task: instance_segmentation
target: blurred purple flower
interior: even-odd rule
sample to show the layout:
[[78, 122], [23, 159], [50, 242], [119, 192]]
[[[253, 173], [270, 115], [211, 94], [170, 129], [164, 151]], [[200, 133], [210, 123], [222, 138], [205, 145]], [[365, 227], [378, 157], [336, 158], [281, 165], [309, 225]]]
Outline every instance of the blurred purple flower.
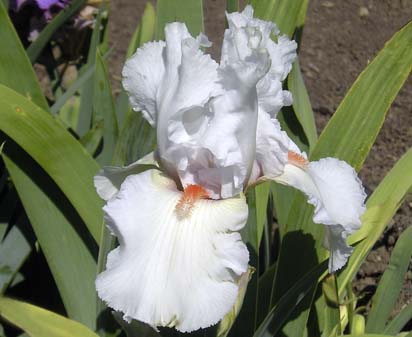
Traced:
[[47, 10], [49, 10], [51, 7], [56, 6], [62, 8], [63, 8], [67, 5], [69, 1], [67, 0], [35, 0], [35, 1], [40, 9]]
[[26, 5], [31, 4], [35, 4], [43, 13], [44, 18], [48, 21], [52, 18], [52, 9], [62, 9], [68, 5], [70, 1], [71, 0], [11, 0], [10, 5], [11, 9], [12, 9], [17, 12], [18, 11], [23, 7]]
[[69, 0], [35, 0], [35, 1], [37, 5], [43, 12], [44, 18], [45, 16], [46, 20], [50, 20], [52, 18], [52, 14], [51, 9], [53, 8], [57, 8], [62, 9], [69, 4]]

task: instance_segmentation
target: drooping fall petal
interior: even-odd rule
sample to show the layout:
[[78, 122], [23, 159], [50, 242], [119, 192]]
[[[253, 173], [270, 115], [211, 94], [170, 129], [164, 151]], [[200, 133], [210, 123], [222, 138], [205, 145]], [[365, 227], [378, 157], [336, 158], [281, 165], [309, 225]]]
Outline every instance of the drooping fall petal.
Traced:
[[289, 157], [289, 162], [285, 166], [283, 174], [275, 178], [275, 181], [295, 187], [305, 193], [308, 197], [308, 202], [315, 207], [313, 221], [316, 223], [327, 225], [328, 228], [326, 233], [325, 242], [331, 253], [331, 258], [329, 261], [329, 268], [330, 272], [334, 272], [343, 266], [351, 252], [351, 248], [347, 246], [345, 239], [351, 233], [360, 228], [361, 224], [361, 217], [365, 210], [364, 202], [366, 197], [362, 184], [353, 168], [345, 162], [334, 158], [323, 158], [318, 161], [310, 162], [298, 154], [293, 153]]
[[185, 194], [177, 190], [174, 182], [156, 170], [149, 170], [126, 178], [116, 196], [110, 200], [104, 208], [106, 222], [110, 229], [118, 238], [120, 246], [109, 254], [106, 271], [99, 275], [96, 284], [99, 296], [111, 307], [124, 313], [125, 318], [139, 320], [154, 326], [172, 326], [181, 331], [187, 332], [210, 326], [218, 322], [229, 311], [236, 300], [238, 292], [237, 282], [240, 275], [247, 271], [248, 252], [238, 232], [245, 224], [248, 212], [244, 196], [223, 200], [207, 200], [200, 198], [203, 194], [196, 194], [200, 187], [195, 187]]

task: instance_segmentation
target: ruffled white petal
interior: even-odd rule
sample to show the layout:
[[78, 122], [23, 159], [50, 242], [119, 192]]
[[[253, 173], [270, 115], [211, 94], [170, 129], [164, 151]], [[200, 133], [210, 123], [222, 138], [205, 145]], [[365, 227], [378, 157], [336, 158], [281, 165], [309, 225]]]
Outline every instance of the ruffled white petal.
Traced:
[[181, 63], [178, 72], [178, 84], [173, 99], [176, 105], [177, 111], [184, 110], [197, 106], [203, 106], [217, 89], [218, 74], [217, 73], [218, 64], [208, 54], [204, 54], [200, 49], [199, 42], [195, 39], [190, 37], [181, 42]]
[[[313, 221], [319, 223], [331, 226], [330, 230], [333, 235], [330, 235], [328, 240], [332, 258], [331, 267], [330, 272], [342, 267], [350, 253], [349, 248], [343, 243], [347, 235], [360, 228], [361, 224], [361, 217], [365, 210], [364, 202], [366, 197], [363, 187], [354, 169], [345, 162], [334, 158], [325, 158], [318, 161], [308, 162], [307, 165], [299, 166], [289, 163], [285, 166], [283, 174], [274, 179], [278, 182], [292, 186], [304, 192], [308, 197], [308, 202], [315, 206]], [[340, 236], [335, 234], [339, 232]]]
[[362, 184], [353, 168], [345, 162], [334, 158], [325, 158], [318, 161], [311, 162], [306, 170], [316, 185], [321, 197], [325, 212], [320, 211], [323, 207], [315, 205], [319, 212], [315, 213], [314, 221], [318, 223], [329, 224], [341, 224], [349, 234], [360, 228], [361, 223], [360, 216], [364, 213], [365, 209], [364, 202], [366, 195]]
[[296, 58], [297, 54], [296, 55], [297, 43], [293, 40], [291, 40], [285, 35], [277, 36], [277, 42], [270, 40], [267, 45], [267, 48], [270, 55], [271, 61], [271, 65], [270, 74], [275, 76], [278, 80], [282, 81], [285, 80], [292, 68], [292, 64]]
[[122, 72], [123, 78], [123, 86], [128, 93], [131, 106], [136, 111], [141, 111], [146, 120], [153, 126], [156, 124], [158, 110], [157, 103], [159, 90], [165, 70], [164, 61], [164, 55], [165, 44], [162, 40], [158, 42], [151, 42], [144, 44], [141, 48], [137, 49], [136, 53], [126, 62]]
[[276, 78], [272, 76], [266, 75], [257, 85], [257, 89], [259, 106], [259, 110], [269, 114], [271, 118], [276, 118], [277, 114], [283, 106], [288, 106], [292, 105], [293, 101], [292, 96], [290, 92], [282, 89], [282, 83]]
[[200, 46], [209, 44], [207, 38], [202, 34], [196, 39], [190, 35], [185, 25], [181, 23], [167, 24], [165, 31], [166, 40], [165, 57], [165, 73], [158, 96], [159, 120], [157, 127], [157, 141], [159, 158], [163, 167], [173, 178], [180, 179], [176, 167], [180, 164], [170, 158], [170, 153], [176, 145], [193, 143], [201, 136], [208, 124], [209, 117], [207, 104], [212, 97], [218, 94], [220, 86], [218, 80], [217, 63], [201, 51]]
[[139, 174], [128, 176], [115, 197], [108, 202], [104, 209], [107, 224], [119, 240], [120, 246], [109, 254], [106, 271], [99, 275], [96, 283], [98, 294], [110, 307], [123, 312], [126, 317], [136, 319], [155, 326], [174, 326], [179, 330], [185, 332], [207, 327], [216, 323], [229, 311], [236, 300], [238, 292], [237, 281], [241, 274], [247, 271], [248, 252], [238, 232], [245, 224], [247, 217], [247, 206], [243, 196], [220, 201], [206, 200], [197, 200], [183, 218], [175, 209], [182, 197], [182, 192], [177, 190], [174, 182], [157, 171], [151, 170]]
[[366, 195], [362, 186], [353, 168], [344, 162], [334, 158], [325, 158], [318, 161], [310, 162], [306, 169], [288, 163], [285, 167], [283, 174], [274, 179], [277, 181], [292, 186], [302, 191], [309, 197], [308, 202], [315, 206], [314, 222], [329, 225], [333, 225], [340, 224], [350, 233], [359, 228], [361, 224], [360, 216], [365, 212], [364, 202]]
[[[170, 138], [168, 145], [161, 154], [164, 165], [172, 176], [179, 177], [183, 186], [190, 184], [199, 184], [205, 187], [211, 197], [216, 199], [231, 197], [241, 192], [251, 173], [255, 155], [256, 134], [258, 105], [256, 85], [269, 69], [270, 65], [269, 54], [265, 49], [260, 48], [262, 33], [258, 27], [237, 27], [233, 24], [225, 33], [225, 37], [223, 49], [233, 52], [231, 57], [223, 58], [218, 72], [219, 78], [219, 88], [215, 88], [216, 95], [204, 107], [196, 107], [174, 115], [169, 121], [168, 127]], [[172, 173], [172, 168], [177, 171]]]
[[340, 225], [334, 226], [326, 226], [325, 232], [324, 243], [325, 248], [330, 250], [329, 264], [329, 268], [330, 274], [340, 269], [345, 265], [353, 250], [353, 248], [347, 245], [346, 240], [348, 234], [346, 230]]
[[168, 24], [165, 29], [166, 43], [166, 70], [159, 96], [159, 106], [161, 118], [157, 128], [157, 136], [160, 156], [162, 157], [168, 146], [177, 140], [184, 142], [188, 141], [195, 131], [192, 126], [194, 120], [196, 124], [204, 124], [204, 119], [203, 115], [199, 113], [208, 101], [218, 90], [218, 84], [217, 63], [211, 59], [210, 55], [204, 54], [200, 49], [200, 42], [204, 42], [204, 38], [194, 39], [189, 33], [184, 23], [177, 23]]
[[[123, 84], [129, 95], [131, 104], [135, 110], [140, 110], [152, 126], [156, 125], [158, 149], [161, 162], [166, 149], [176, 143], [186, 142], [198, 134], [207, 123], [207, 119], [203, 112], [205, 105], [211, 97], [218, 94], [220, 86], [218, 82], [217, 64], [210, 56], [203, 53], [200, 47], [210, 45], [210, 43], [205, 35], [201, 34], [196, 38], [192, 37], [183, 23], [176, 22], [165, 26], [165, 41], [147, 43], [143, 47], [139, 48], [133, 57], [127, 61], [123, 70]], [[176, 175], [174, 168], [169, 166], [167, 162], [162, 164], [172, 177]]]
[[[251, 49], [266, 49], [271, 40], [271, 34], [278, 34], [279, 31], [275, 24], [271, 22], [253, 18], [253, 8], [249, 5], [245, 7], [243, 12], [226, 13], [229, 29], [226, 30], [222, 47], [221, 64], [229, 64], [235, 62], [238, 58], [245, 60], [251, 53]], [[242, 38], [242, 34], [248, 34], [254, 37], [248, 41]]]
[[[286, 78], [292, 67], [292, 63], [296, 57], [296, 53], [297, 45], [295, 41], [289, 40], [287, 36], [281, 35], [278, 29], [274, 23], [253, 18], [253, 8], [247, 5], [243, 12], [227, 14], [229, 29], [225, 32], [225, 36], [222, 48], [222, 64], [229, 64], [234, 62], [239, 58], [251, 58], [250, 46], [268, 51], [271, 63], [269, 70], [257, 85], [257, 89], [259, 104], [259, 109], [270, 114], [271, 118], [275, 118], [278, 111], [284, 106], [288, 106], [292, 104], [292, 97], [289, 91], [282, 90], [282, 81]], [[240, 39], [239, 34], [234, 34], [234, 32], [254, 32], [254, 38], [249, 42], [239, 43]], [[276, 41], [272, 40], [274, 34]]]
[[159, 166], [154, 156], [154, 153], [152, 152], [135, 162], [127, 166], [123, 167], [105, 167], [98, 172], [94, 177], [94, 185], [98, 194], [103, 200], [107, 201], [116, 195], [119, 190], [121, 185], [128, 175], [137, 174], [144, 171], [154, 167]]
[[178, 170], [179, 177], [184, 185], [195, 183], [204, 186], [212, 198], [227, 198], [240, 193], [243, 189], [244, 183], [251, 171], [255, 153], [255, 146], [257, 119], [256, 72], [246, 67], [239, 69], [231, 68], [221, 72], [222, 80], [223, 94], [215, 98], [210, 102], [208, 112], [204, 114], [207, 118], [207, 127], [199, 126], [198, 130], [203, 129], [200, 137], [195, 137], [190, 141], [181, 143], [169, 148], [164, 158], [174, 163]]
[[266, 44], [266, 48], [270, 56], [271, 64], [270, 70], [268, 72], [257, 85], [257, 89], [259, 101], [259, 109], [267, 113], [269, 113], [272, 118], [275, 118], [277, 114], [283, 106], [290, 106], [293, 102], [291, 92], [282, 89], [282, 81], [284, 81], [292, 68], [292, 64], [296, 57], [296, 51], [297, 45], [295, 41], [289, 40], [287, 36], [279, 36], [277, 33], [277, 42], [276, 42], [269, 38]]
[[308, 202], [315, 206], [313, 221], [317, 223], [327, 225], [325, 241], [331, 252], [329, 263], [329, 272], [334, 272], [345, 264], [353, 249], [346, 244], [346, 237], [354, 231], [360, 228], [361, 222], [360, 218], [365, 210], [364, 202], [366, 197], [363, 187], [354, 169], [345, 162], [334, 158], [325, 158], [318, 161], [309, 162], [305, 153], [302, 153], [293, 141], [289, 139], [285, 132], [281, 131], [279, 123], [276, 119], [271, 119], [268, 113], [259, 110], [259, 117], [257, 133], [256, 160], [249, 184], [261, 179], [271, 179], [283, 184], [290, 185], [304, 192], [308, 197]]

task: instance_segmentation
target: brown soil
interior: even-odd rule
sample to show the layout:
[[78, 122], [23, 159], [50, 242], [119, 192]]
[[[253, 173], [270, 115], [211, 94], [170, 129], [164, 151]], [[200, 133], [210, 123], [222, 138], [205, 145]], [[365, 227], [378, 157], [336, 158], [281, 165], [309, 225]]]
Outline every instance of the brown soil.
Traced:
[[[332, 1], [310, 0], [300, 55], [300, 59], [305, 80], [316, 116], [319, 133], [331, 116], [358, 75], [392, 35], [412, 18], [412, 0], [360, 0]], [[409, 79], [393, 104], [382, 129], [360, 174], [368, 192], [373, 191], [385, 175], [400, 157], [404, 153], [412, 146], [412, 85]], [[399, 234], [408, 226], [412, 225], [412, 202], [409, 198], [402, 207], [360, 270], [355, 286], [357, 292], [366, 291], [372, 293], [389, 260], [390, 252]], [[110, 23], [111, 40], [114, 47], [113, 55], [110, 61], [110, 67], [116, 88], [120, 88], [119, 79], [127, 44], [143, 10], [145, 0], [117, 0], [112, 11]], [[211, 52], [214, 57], [218, 56], [224, 25], [224, 1], [220, 0], [204, 0], [205, 27], [206, 33], [214, 44]], [[412, 272], [410, 269], [397, 307], [410, 302], [412, 297]]]

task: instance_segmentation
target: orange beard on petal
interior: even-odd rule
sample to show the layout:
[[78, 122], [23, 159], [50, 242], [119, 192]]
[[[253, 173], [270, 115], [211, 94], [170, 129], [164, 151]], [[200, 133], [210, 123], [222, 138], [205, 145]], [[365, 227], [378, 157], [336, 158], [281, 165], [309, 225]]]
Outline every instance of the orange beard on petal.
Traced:
[[191, 213], [194, 207], [196, 202], [201, 199], [206, 199], [210, 198], [206, 189], [199, 185], [190, 184], [185, 187], [183, 194], [176, 205], [175, 210], [178, 218], [181, 219], [185, 218], [191, 215]]
[[289, 151], [288, 154], [288, 161], [289, 163], [294, 165], [303, 169], [307, 169], [306, 168], [309, 163], [310, 162], [301, 155], [295, 152], [291, 151]]

